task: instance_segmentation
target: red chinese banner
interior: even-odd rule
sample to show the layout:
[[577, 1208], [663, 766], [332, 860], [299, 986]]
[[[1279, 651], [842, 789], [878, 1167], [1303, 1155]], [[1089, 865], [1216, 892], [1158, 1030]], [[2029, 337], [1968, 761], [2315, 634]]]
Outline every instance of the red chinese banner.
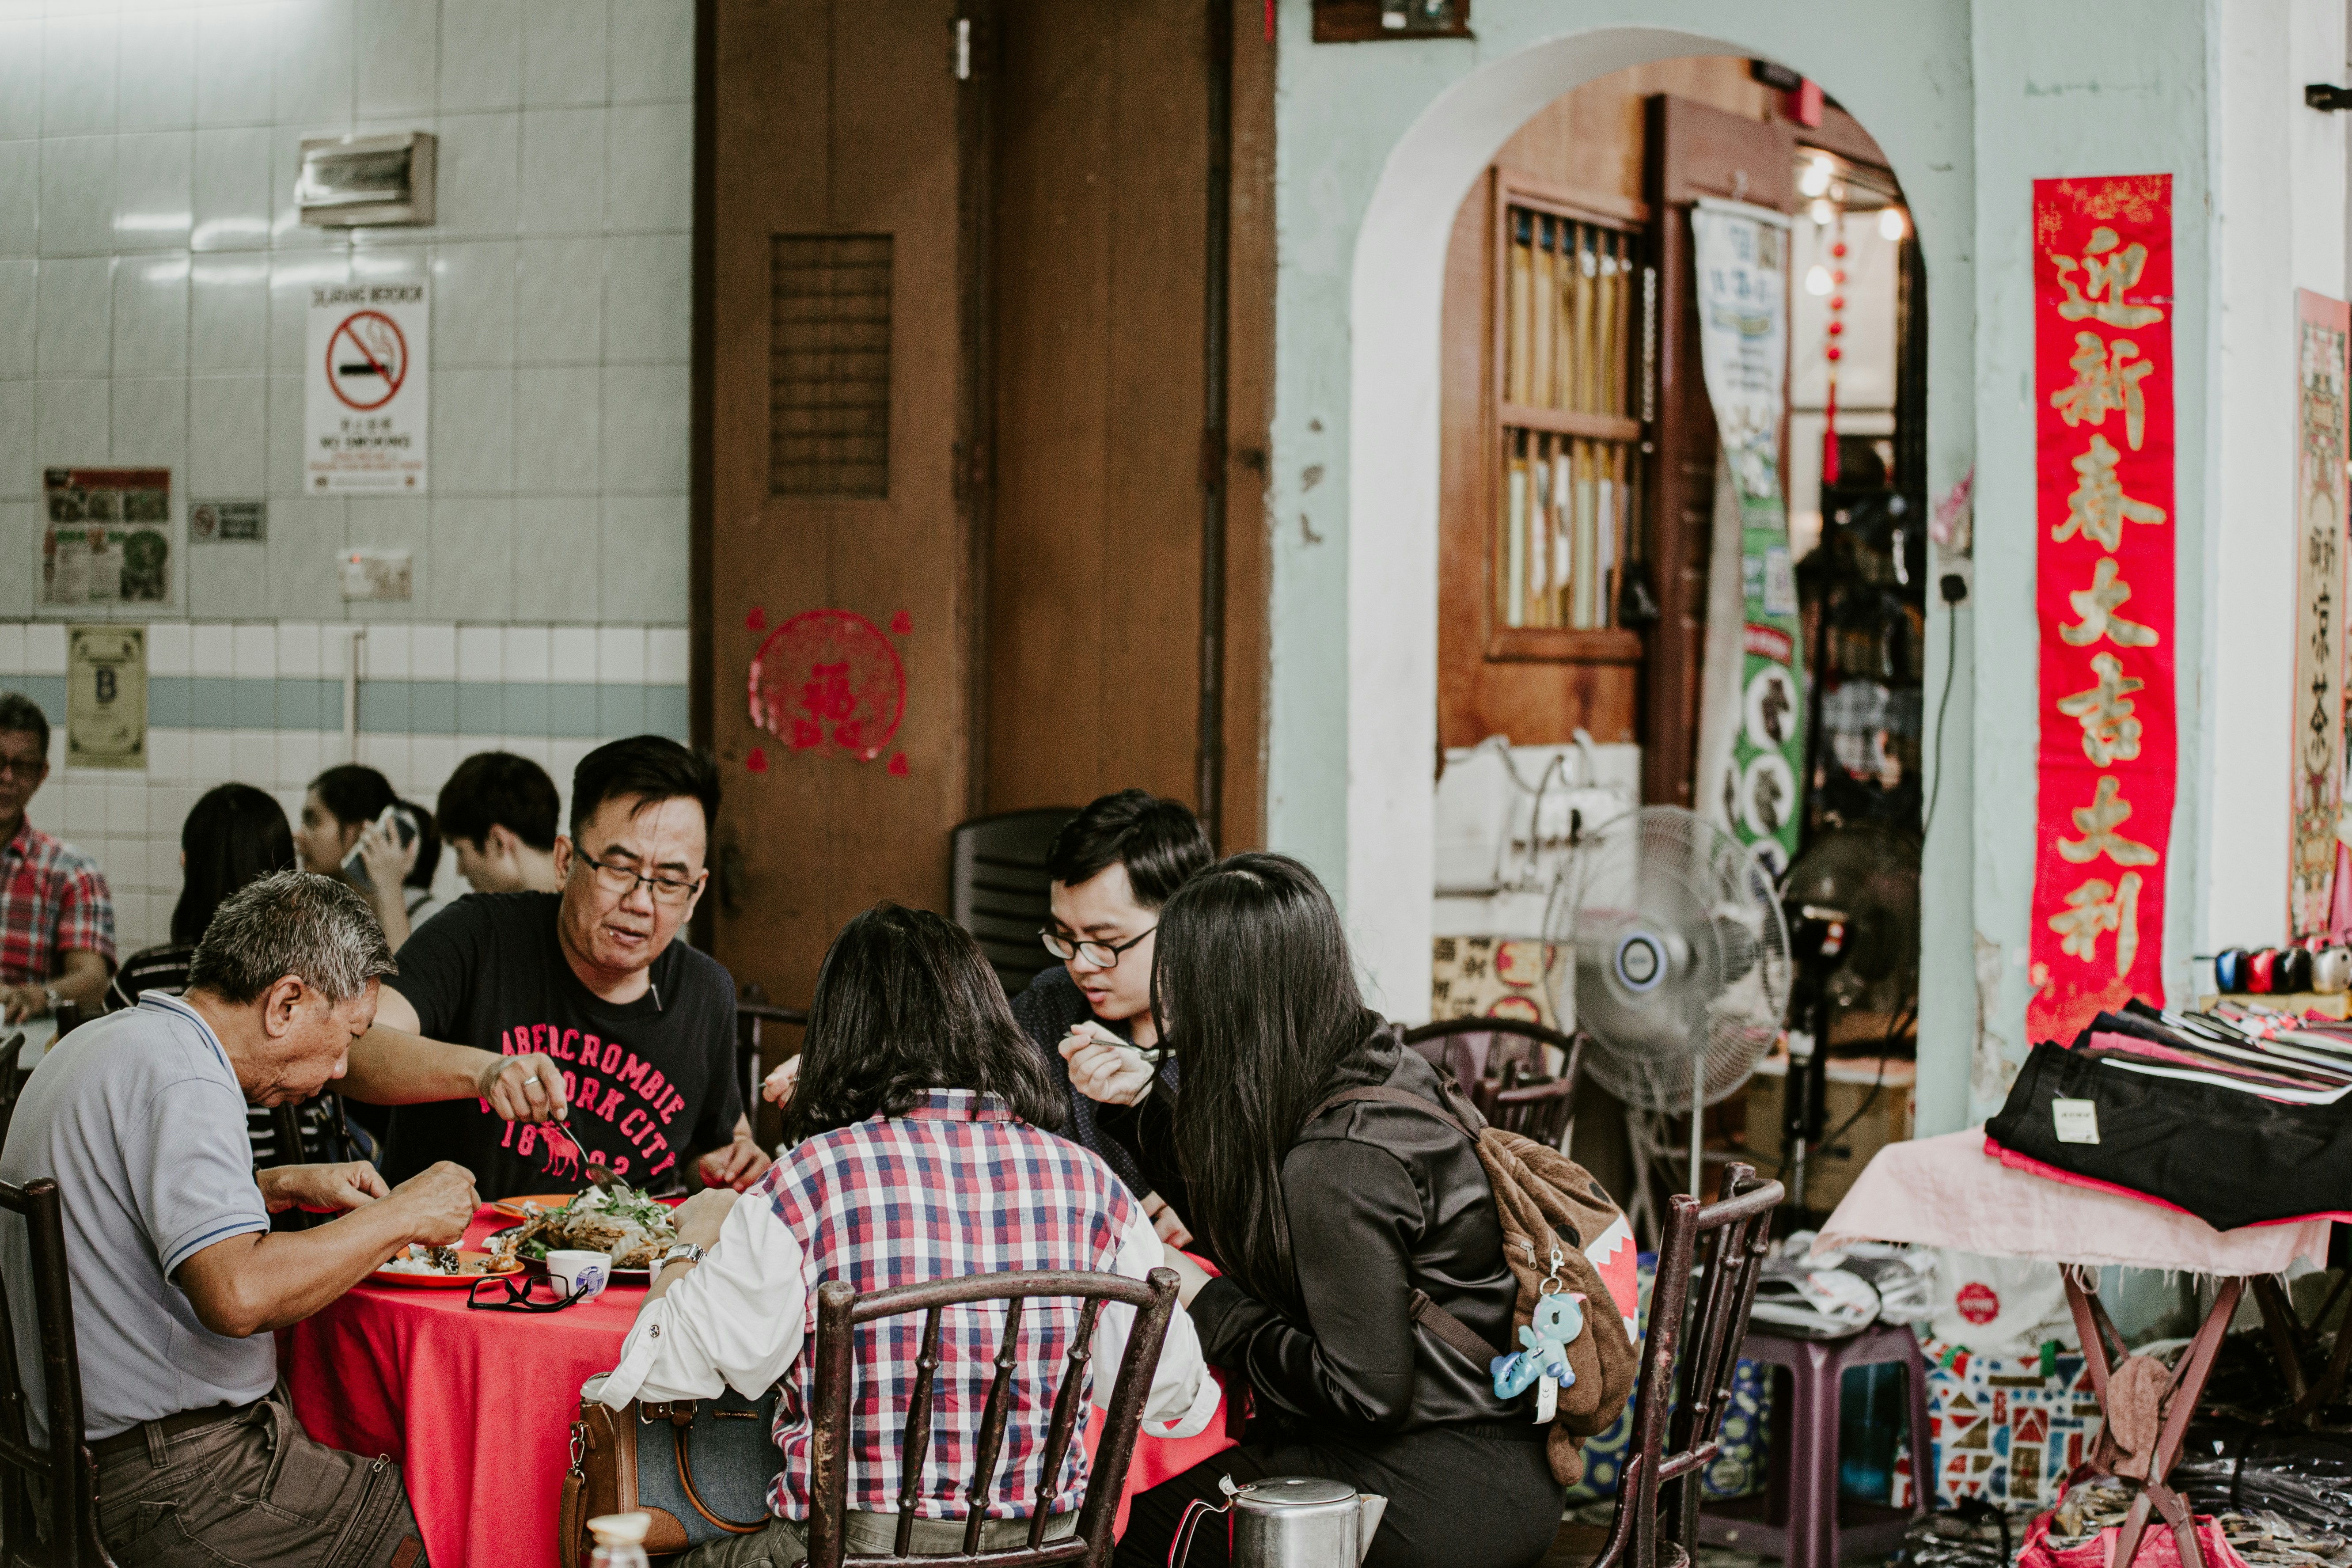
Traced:
[[2037, 457], [2037, 610], [2041, 643], [2037, 859], [2030, 945], [2029, 1040], [2069, 1040], [2095, 1013], [2136, 995], [2161, 1004], [2166, 864], [2176, 795], [2173, 254], [2170, 177], [2162, 175], [2036, 181], [2034, 194]]

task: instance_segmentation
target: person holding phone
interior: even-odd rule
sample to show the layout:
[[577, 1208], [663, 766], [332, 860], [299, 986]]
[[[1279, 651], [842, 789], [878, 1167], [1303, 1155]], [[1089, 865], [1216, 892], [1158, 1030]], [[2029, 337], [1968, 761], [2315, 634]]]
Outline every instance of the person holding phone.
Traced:
[[387, 777], [373, 768], [351, 763], [328, 769], [312, 781], [306, 794], [294, 840], [305, 870], [349, 880], [370, 900], [395, 954], [405, 944], [413, 930], [442, 907], [430, 893], [430, 880], [438, 859], [439, 843], [423, 809], [399, 799]]

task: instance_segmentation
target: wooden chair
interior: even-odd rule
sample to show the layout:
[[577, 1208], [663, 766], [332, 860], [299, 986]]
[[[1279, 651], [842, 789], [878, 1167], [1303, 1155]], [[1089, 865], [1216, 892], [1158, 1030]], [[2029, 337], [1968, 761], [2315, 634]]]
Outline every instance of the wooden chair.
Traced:
[[738, 1071], [742, 1080], [745, 1110], [753, 1127], [755, 1140], [767, 1146], [781, 1136], [781, 1127], [769, 1128], [768, 1123], [777, 1120], [774, 1110], [761, 1100], [761, 1087], [772, 1068], [798, 1052], [798, 1045], [783, 1049], [780, 1043], [772, 1047], [764, 1036], [770, 1026], [804, 1027], [809, 1019], [805, 1010], [769, 1005], [763, 986], [755, 982], [745, 984], [737, 1008]]
[[1071, 807], [1044, 807], [973, 819], [956, 826], [951, 834], [950, 920], [972, 934], [1010, 994], [1018, 994], [1038, 973], [1056, 962], [1043, 947], [1037, 933], [1050, 918], [1049, 885], [1045, 858], [1054, 838], [1076, 812]]
[[[903, 1479], [894, 1553], [856, 1558], [859, 1564], [903, 1561], [947, 1562], [971, 1568], [1040, 1568], [1066, 1563], [1100, 1568], [1111, 1559], [1114, 1522], [1163, 1339], [1176, 1303], [1177, 1275], [1156, 1268], [1143, 1282], [1104, 1272], [1011, 1272], [929, 1282], [860, 1295], [839, 1280], [818, 1287], [808, 1568], [843, 1568], [856, 1325], [908, 1313], [925, 1314], [920, 1354], [901, 1440]], [[910, 1560], [908, 1552], [931, 1431], [933, 1388], [945, 1308], [989, 1300], [1011, 1302], [982, 1420], [975, 1471], [965, 1489], [968, 1508], [961, 1557]], [[1035, 1297], [1076, 1297], [1084, 1302], [1055, 1400], [1024, 1547], [982, 1552], [986, 1501], [993, 1487], [1008, 1422], [1023, 1302]], [[1137, 1315], [1106, 1407], [1108, 1421], [1092, 1466], [1075, 1535], [1047, 1543], [1045, 1507], [1085, 1411], [1085, 1379], [1097, 1318], [1109, 1301], [1135, 1307]]]
[[[44, 1176], [20, 1187], [0, 1183], [0, 1207], [19, 1215], [26, 1229], [32, 1269], [31, 1286], [42, 1360], [50, 1447], [46, 1453], [31, 1445], [26, 1417], [28, 1395], [20, 1375], [13, 1319], [14, 1304], [0, 1283], [0, 1542], [5, 1542], [6, 1568], [89, 1568], [114, 1563], [100, 1540], [96, 1521], [96, 1466], [86, 1442], [83, 1405], [58, 1189], [54, 1180]], [[45, 1507], [37, 1506], [28, 1477], [45, 1481]]]
[[0, 1144], [4, 1144], [7, 1130], [13, 1119], [13, 1110], [22, 1086], [18, 1068], [26, 1036], [20, 1030], [0, 1044]]
[[[1591, 1568], [1686, 1568], [1697, 1534], [1699, 1473], [1720, 1453], [1719, 1428], [1730, 1403], [1733, 1376], [1769, 1237], [1770, 1215], [1784, 1196], [1780, 1183], [1759, 1180], [1752, 1167], [1737, 1163], [1726, 1168], [1717, 1202], [1704, 1205], [1688, 1194], [1670, 1197], [1640, 1362], [1630, 1443], [1608, 1538]], [[1674, 1400], [1678, 1364], [1683, 1397]]]
[[[1562, 1147], [1572, 1126], [1576, 1089], [1580, 1080], [1583, 1040], [1538, 1023], [1510, 1018], [1473, 1016], [1436, 1021], [1405, 1031], [1404, 1041], [1442, 1070], [1451, 1070], [1462, 1089], [1490, 1123], [1555, 1147]], [[1557, 1079], [1550, 1072], [1546, 1047], [1559, 1051], [1562, 1067]]]

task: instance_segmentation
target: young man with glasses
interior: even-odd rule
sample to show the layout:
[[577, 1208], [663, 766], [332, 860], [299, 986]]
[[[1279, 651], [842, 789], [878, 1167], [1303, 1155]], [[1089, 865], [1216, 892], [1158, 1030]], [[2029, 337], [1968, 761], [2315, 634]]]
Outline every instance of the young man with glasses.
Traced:
[[1100, 1155], [1142, 1201], [1162, 1239], [1181, 1245], [1192, 1239], [1179, 1215], [1151, 1188], [1124, 1145], [1097, 1132], [1096, 1101], [1148, 1093], [1155, 1080], [1173, 1091], [1178, 1071], [1173, 1060], [1150, 1063], [1157, 1035], [1150, 1009], [1153, 940], [1159, 909], [1188, 878], [1213, 863], [1214, 853], [1196, 816], [1182, 803], [1131, 789], [1097, 799], [1063, 827], [1047, 852], [1052, 918], [1039, 934], [1047, 951], [1063, 963], [1039, 973], [1013, 1004], [1014, 1016], [1049, 1060], [1070, 1100], [1069, 1135]]
[[31, 825], [26, 808], [48, 774], [49, 721], [38, 704], [17, 692], [0, 692], [0, 1026], [51, 1015], [60, 1002], [74, 1001], [89, 1016], [98, 1015], [116, 962], [113, 914], [108, 883], [94, 859]]
[[[395, 1104], [386, 1177], [394, 1182], [443, 1158], [467, 1165], [486, 1199], [578, 1189], [598, 1162], [631, 1185], [661, 1191], [677, 1187], [690, 1164], [706, 1185], [742, 1189], [770, 1163], [751, 1138], [736, 1079], [735, 996], [731, 978], [713, 959], [676, 940], [708, 883], [707, 852], [720, 793], [713, 762], [662, 736], [638, 736], [592, 751], [574, 772], [569, 836], [556, 837], [553, 866], [562, 891], [478, 894], [461, 900], [413, 935], [383, 992], [374, 1028], [353, 1047], [345, 1092], [360, 1100]], [[524, 1092], [554, 1112], [551, 1124], [508, 1121], [474, 1095], [481, 1052], [528, 1059]], [[436, 1053], [448, 1053], [445, 1084], [425, 1069]]]

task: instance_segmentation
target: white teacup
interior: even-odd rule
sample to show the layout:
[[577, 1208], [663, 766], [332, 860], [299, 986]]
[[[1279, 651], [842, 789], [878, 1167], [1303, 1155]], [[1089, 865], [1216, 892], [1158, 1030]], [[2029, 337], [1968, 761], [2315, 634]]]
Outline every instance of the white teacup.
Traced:
[[582, 1250], [551, 1250], [545, 1259], [551, 1278], [558, 1282], [566, 1299], [591, 1300], [602, 1292], [609, 1281], [612, 1269], [612, 1256], [604, 1252]]

